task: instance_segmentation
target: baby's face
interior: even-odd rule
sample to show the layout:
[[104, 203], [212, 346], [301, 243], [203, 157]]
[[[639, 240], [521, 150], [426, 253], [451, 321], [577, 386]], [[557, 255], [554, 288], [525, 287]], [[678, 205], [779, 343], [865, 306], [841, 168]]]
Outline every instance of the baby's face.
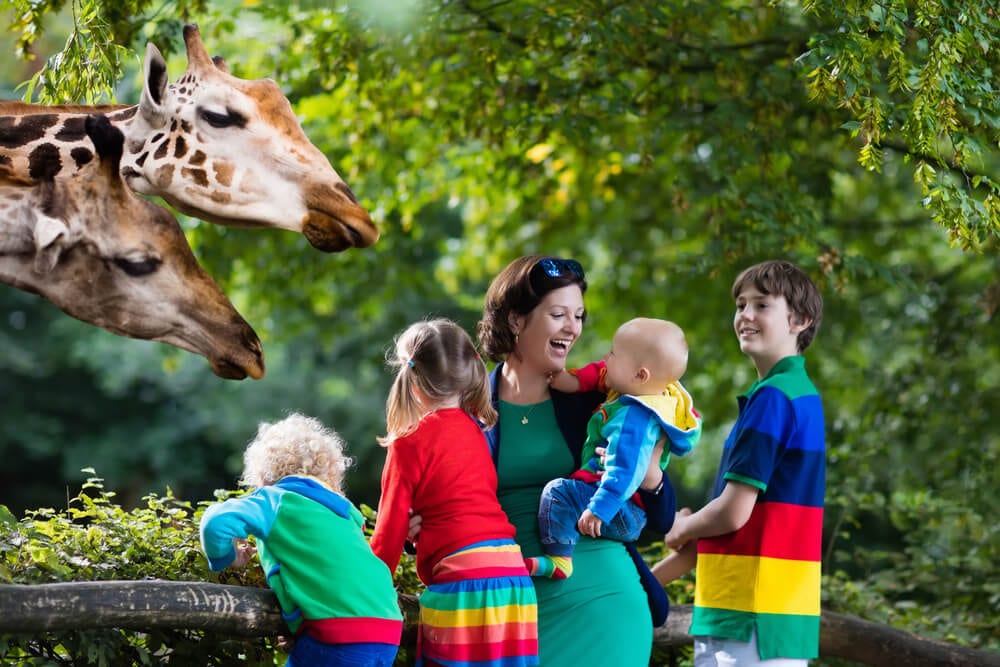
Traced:
[[640, 366], [626, 338], [616, 334], [612, 342], [611, 349], [605, 357], [606, 369], [605, 383], [610, 388], [622, 394], [637, 394], [641, 385], [637, 376]]

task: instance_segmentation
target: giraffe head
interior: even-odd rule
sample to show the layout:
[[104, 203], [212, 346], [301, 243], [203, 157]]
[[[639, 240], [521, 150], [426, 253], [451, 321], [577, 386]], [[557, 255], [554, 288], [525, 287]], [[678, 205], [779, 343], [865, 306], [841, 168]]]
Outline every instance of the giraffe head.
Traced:
[[187, 69], [176, 83], [168, 84], [165, 60], [154, 44], [147, 45], [144, 67], [144, 85], [137, 114], [125, 129], [128, 144], [121, 171], [133, 190], [162, 197], [183, 213], [222, 225], [279, 227], [303, 233], [313, 246], [328, 253], [372, 245], [379, 234], [369, 215], [325, 157], [306, 137], [287, 99], [273, 80], [245, 80], [229, 75], [223, 62], [208, 57], [196, 25], [183, 28], [188, 61]]
[[[72, 316], [122, 336], [159, 341], [207, 357], [215, 374], [226, 379], [260, 378], [265, 374], [260, 340], [210, 276], [198, 264], [177, 221], [168, 210], [134, 194], [124, 183], [119, 173], [124, 137], [103, 115], [92, 115], [86, 119], [86, 129], [98, 157], [73, 174], [54, 177], [35, 185], [30, 191], [0, 182], [0, 198], [17, 201], [23, 216], [7, 213], [7, 225], [21, 224], [21, 232], [7, 233], [7, 252], [0, 255], [0, 278], [13, 285], [39, 294]], [[14, 248], [20, 242], [27, 247]]]

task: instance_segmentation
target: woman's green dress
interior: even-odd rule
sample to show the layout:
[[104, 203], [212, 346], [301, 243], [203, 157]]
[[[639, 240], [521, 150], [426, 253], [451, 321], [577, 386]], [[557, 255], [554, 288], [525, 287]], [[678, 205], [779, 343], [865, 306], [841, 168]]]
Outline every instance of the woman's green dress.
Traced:
[[[538, 600], [540, 666], [545, 667], [648, 667], [653, 631], [647, 599], [634, 564], [622, 543], [582, 536], [574, 552], [572, 577], [562, 581], [534, 578]], [[502, 506], [517, 530], [516, 540], [525, 556], [541, 555], [537, 511], [542, 488], [552, 479], [569, 475], [573, 470], [573, 459], [557, 426], [551, 401], [528, 406], [499, 402], [500, 442], [498, 466], [498, 496]], [[529, 423], [521, 423], [526, 414]]]

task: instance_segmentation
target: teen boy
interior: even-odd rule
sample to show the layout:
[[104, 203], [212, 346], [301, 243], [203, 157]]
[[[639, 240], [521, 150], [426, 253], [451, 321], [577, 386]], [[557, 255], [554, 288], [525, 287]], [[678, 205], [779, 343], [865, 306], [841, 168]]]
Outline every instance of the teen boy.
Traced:
[[695, 603], [690, 633], [695, 639], [695, 667], [731, 665], [803, 666], [818, 654], [820, 621], [820, 569], [825, 470], [824, 416], [819, 394], [806, 373], [803, 352], [813, 340], [822, 318], [822, 296], [803, 270], [786, 261], [768, 261], [748, 268], [738, 276], [731, 291], [736, 303], [734, 326], [740, 348], [755, 364], [759, 379], [739, 399], [739, 415], [724, 446], [712, 501], [696, 512], [680, 511], [664, 543], [676, 551], [652, 568], [658, 579], [664, 584], [697, 566]]

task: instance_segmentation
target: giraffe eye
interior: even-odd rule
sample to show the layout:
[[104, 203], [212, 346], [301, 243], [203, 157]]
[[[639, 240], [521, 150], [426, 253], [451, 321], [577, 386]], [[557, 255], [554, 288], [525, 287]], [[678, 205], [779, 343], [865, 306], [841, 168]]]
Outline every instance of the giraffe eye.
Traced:
[[160, 259], [152, 258], [147, 258], [140, 260], [132, 260], [120, 257], [113, 258], [114, 264], [127, 274], [134, 277], [139, 277], [151, 274], [157, 270], [161, 263]]
[[211, 126], [217, 128], [225, 128], [234, 126], [241, 127], [245, 127], [247, 121], [244, 116], [236, 112], [229, 110], [225, 113], [218, 113], [204, 109], [200, 111], [201, 117]]

